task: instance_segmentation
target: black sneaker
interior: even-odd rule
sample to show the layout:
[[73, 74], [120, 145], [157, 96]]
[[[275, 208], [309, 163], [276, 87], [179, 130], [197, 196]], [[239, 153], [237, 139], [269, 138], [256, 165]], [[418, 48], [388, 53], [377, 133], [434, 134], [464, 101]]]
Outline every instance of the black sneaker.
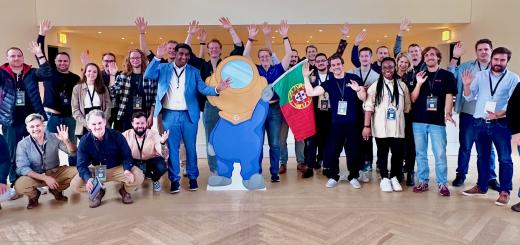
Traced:
[[454, 180], [453, 179], [452, 186], [457, 187], [464, 185], [465, 179], [465, 177], [464, 176], [460, 176], [458, 174]]
[[178, 181], [173, 181], [172, 183], [171, 181], [170, 194], [172, 194], [179, 193], [180, 191], [180, 185]]
[[280, 178], [279, 175], [272, 175], [271, 178], [271, 182], [280, 182]]
[[489, 189], [491, 189], [497, 191], [500, 189], [500, 185], [496, 179], [491, 179], [493, 180], [489, 180], [488, 185]]
[[321, 160], [316, 162], [315, 163], [313, 167], [314, 167], [314, 169], [318, 170], [322, 168], [323, 161]]
[[198, 190], [198, 184], [196, 179], [190, 179], [189, 182], [189, 191], [194, 191]]
[[409, 171], [411, 172], [407, 172], [406, 185], [407, 186], [415, 186], [415, 182], [414, 180], [415, 176], [413, 171]]
[[313, 176], [314, 170], [311, 168], [307, 168], [305, 172], [303, 173], [302, 177], [305, 178], [309, 178]]

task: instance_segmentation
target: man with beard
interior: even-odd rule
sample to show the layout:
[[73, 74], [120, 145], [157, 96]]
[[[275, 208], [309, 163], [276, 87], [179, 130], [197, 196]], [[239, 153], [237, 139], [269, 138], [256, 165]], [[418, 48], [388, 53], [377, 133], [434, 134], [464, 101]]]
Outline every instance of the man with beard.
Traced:
[[[463, 185], [468, 171], [471, 152], [475, 139], [474, 120], [473, 115], [475, 111], [475, 107], [476, 101], [468, 102], [463, 98], [463, 88], [462, 73], [467, 70], [471, 71], [473, 75], [480, 71], [489, 69], [492, 49], [492, 42], [488, 39], [480, 39], [475, 43], [476, 60], [471, 60], [457, 66], [464, 51], [464, 45], [461, 41], [455, 45], [453, 51], [453, 55], [448, 70], [453, 73], [457, 81], [458, 94], [457, 95], [454, 109], [459, 115], [459, 141], [460, 145], [458, 153], [458, 160], [456, 177], [451, 184], [456, 187]], [[490, 157], [490, 170], [489, 187], [495, 191], [498, 187], [497, 177], [495, 171], [495, 156], [493, 148]]]
[[[74, 133], [76, 122], [72, 116], [71, 102], [72, 92], [75, 85], [80, 81], [80, 77], [70, 71], [70, 55], [66, 52], [60, 52], [56, 55], [55, 62], [55, 69], [52, 70], [52, 77], [44, 80], [44, 94], [43, 103], [44, 109], [48, 117], [47, 127], [47, 131], [54, 133], [57, 133], [57, 125], [66, 125], [69, 130], [69, 138], [74, 144], [78, 143]], [[45, 47], [45, 37], [47, 32], [51, 29], [51, 23], [47, 20], [43, 20], [40, 25], [40, 29], [37, 42], [41, 47]], [[69, 158], [69, 165], [74, 166], [76, 165], [76, 156]]]
[[[95, 109], [86, 114], [86, 119], [89, 130], [87, 134], [82, 137], [78, 147], [78, 161], [77, 166], [78, 174], [72, 180], [70, 184], [73, 190], [77, 192], [85, 191], [83, 187], [91, 194], [95, 189], [95, 185], [98, 179], [103, 182], [109, 182], [114, 181], [122, 183], [119, 192], [122, 198], [122, 203], [127, 204], [134, 203], [130, 193], [143, 183], [144, 177], [142, 171], [137, 167], [133, 165], [132, 154], [127, 142], [121, 133], [116, 130], [112, 129], [106, 127], [106, 117], [103, 111]], [[101, 189], [92, 196], [89, 201], [89, 207], [95, 208], [101, 205], [101, 201], [106, 192], [103, 186]], [[96, 178], [93, 179], [89, 166], [92, 165], [96, 168], [95, 172]], [[104, 176], [104, 180], [97, 177]]]
[[132, 129], [127, 129], [123, 134], [131, 150], [134, 166], [141, 168], [145, 175], [151, 177], [153, 184], [153, 191], [160, 192], [162, 188], [160, 181], [161, 176], [167, 171], [166, 164], [163, 156], [162, 155], [161, 145], [165, 145], [168, 137], [168, 131], [166, 131], [161, 135], [156, 131], [147, 128], [147, 118], [145, 113], [141, 111], [134, 113], [132, 117]]
[[511, 142], [512, 137], [508, 125], [508, 120], [506, 117], [507, 103], [519, 81], [518, 75], [506, 68], [512, 54], [510, 50], [504, 47], [500, 47], [493, 50], [491, 57], [491, 69], [478, 72], [474, 77], [469, 69], [463, 73], [464, 97], [468, 102], [476, 101], [475, 113], [472, 115], [475, 119], [477, 158], [478, 179], [477, 183], [474, 187], [463, 192], [464, 195], [471, 196], [485, 195], [487, 193], [489, 180], [491, 148], [493, 143], [497, 152], [499, 165], [499, 178], [500, 186], [498, 190], [500, 194], [495, 204], [501, 206], [506, 206], [509, 202], [512, 185], [513, 165], [511, 155], [512, 151]]

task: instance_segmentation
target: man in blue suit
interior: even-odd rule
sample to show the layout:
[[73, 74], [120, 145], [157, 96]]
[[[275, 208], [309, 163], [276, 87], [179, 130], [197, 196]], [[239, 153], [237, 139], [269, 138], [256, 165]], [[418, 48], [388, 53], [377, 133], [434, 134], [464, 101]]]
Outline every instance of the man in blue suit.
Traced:
[[196, 138], [200, 114], [199, 105], [197, 98], [197, 91], [207, 96], [217, 96], [220, 92], [229, 87], [230, 79], [222, 80], [217, 87], [213, 87], [207, 86], [201, 78], [199, 70], [188, 64], [187, 63], [192, 52], [191, 47], [186, 44], [179, 44], [174, 48], [177, 54], [173, 63], [160, 63], [160, 59], [167, 51], [165, 44], [158, 47], [156, 56], [148, 66], [144, 75], [145, 79], [158, 80], [158, 88], [154, 113], [155, 118], [162, 113], [163, 123], [164, 129], [169, 131], [168, 145], [169, 151], [169, 178], [171, 182], [170, 193], [177, 193], [180, 191], [179, 160], [179, 148], [181, 136], [185, 144], [187, 155], [187, 163], [186, 168], [189, 181], [189, 190], [194, 191], [198, 189], [197, 178], [199, 175], [197, 164], [196, 143]]

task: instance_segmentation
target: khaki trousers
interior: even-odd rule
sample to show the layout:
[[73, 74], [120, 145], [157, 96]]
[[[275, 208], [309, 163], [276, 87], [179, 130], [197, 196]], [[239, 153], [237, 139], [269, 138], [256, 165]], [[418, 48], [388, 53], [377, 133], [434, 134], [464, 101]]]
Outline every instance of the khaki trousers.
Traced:
[[[59, 186], [57, 191], [61, 192], [69, 187], [72, 179], [77, 176], [77, 170], [75, 167], [65, 166], [59, 166], [59, 167], [46, 171], [45, 175], [49, 176], [55, 179]], [[38, 180], [28, 176], [20, 176], [15, 183], [15, 189], [18, 194], [22, 194], [28, 196], [29, 198], [33, 198], [37, 196], [37, 188], [47, 186], [44, 181]]]
[[[107, 168], [106, 179], [105, 183], [113, 181], [121, 182], [127, 192], [132, 192], [136, 190], [138, 186], [140, 186], [144, 180], [144, 175], [142, 171], [138, 167], [134, 166], [132, 167], [131, 171], [134, 176], [134, 180], [132, 183], [128, 182], [127, 177], [123, 174], [124, 172], [123, 165], [108, 169]], [[73, 191], [80, 192], [85, 192], [86, 190], [85, 188], [86, 182], [78, 175], [73, 178], [70, 184]]]

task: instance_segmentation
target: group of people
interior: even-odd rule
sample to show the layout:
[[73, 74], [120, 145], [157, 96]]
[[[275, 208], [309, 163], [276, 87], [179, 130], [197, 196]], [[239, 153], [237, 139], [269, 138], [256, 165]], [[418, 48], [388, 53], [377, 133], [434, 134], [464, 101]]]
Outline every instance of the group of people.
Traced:
[[[359, 47], [368, 34], [364, 31], [356, 35], [352, 49], [351, 61], [355, 68], [346, 72], [343, 56], [351, 26], [347, 23], [342, 26], [337, 51], [329, 56], [319, 52], [315, 45], [307, 45], [303, 59], [292, 47], [289, 38], [289, 25], [283, 20], [277, 31], [283, 40], [284, 54], [280, 60], [271, 48], [271, 28], [268, 24], [248, 26], [248, 40], [244, 45], [228, 18], [223, 17], [218, 20], [231, 35], [234, 47], [230, 54], [250, 57], [252, 47], [261, 29], [266, 45], [258, 50], [258, 73], [271, 84], [300, 61], [307, 60], [302, 70], [306, 95], [313, 98], [317, 134], [295, 144], [297, 167], [303, 178], [311, 178], [319, 168], [327, 178], [326, 188], [336, 187], [340, 179], [348, 180], [352, 187], [358, 189], [371, 180], [373, 140], [378, 148], [376, 165], [381, 178], [380, 189], [384, 192], [402, 191], [403, 182], [417, 193], [429, 191], [428, 143], [433, 151], [437, 187], [440, 196], [449, 196], [446, 148], [446, 122], [457, 124], [451, 115], [453, 110], [459, 114], [459, 147], [457, 174], [451, 185], [460, 187], [465, 182], [473, 143], [477, 150], [478, 181], [476, 185], [461, 193], [468, 196], [485, 195], [490, 188], [500, 192], [495, 204], [504, 206], [509, 203], [513, 170], [511, 143], [520, 144], [520, 121], [518, 113], [520, 105], [519, 76], [506, 68], [512, 52], [504, 47], [494, 48], [490, 39], [480, 39], [475, 44], [475, 59], [459, 64], [466, 47], [460, 42], [455, 45], [447, 69], [440, 68], [442, 54], [438, 48], [410, 44], [406, 53], [401, 51], [403, 33], [409, 29], [410, 20], [403, 20], [396, 38], [392, 57], [387, 46], [379, 46], [375, 52], [376, 59], [372, 64], [373, 52], [369, 47]], [[141, 16], [134, 21], [139, 33], [140, 48], [127, 51], [123, 70], [119, 70], [113, 53], [103, 53], [101, 68], [84, 53], [80, 59], [84, 65], [82, 78], [69, 70], [71, 57], [67, 52], [59, 52], [51, 66], [44, 52], [46, 33], [52, 28], [49, 21], [42, 21], [36, 42], [31, 43], [29, 50], [36, 58], [40, 68], [34, 68], [24, 63], [24, 54], [20, 48], [12, 47], [7, 50], [7, 62], [0, 67], [0, 123], [3, 127], [0, 142], [0, 195], [12, 192], [13, 199], [26, 194], [29, 210], [37, 206], [42, 187], [46, 186], [57, 201], [68, 201], [62, 192], [69, 187], [78, 192], [89, 192], [89, 207], [98, 207], [105, 193], [103, 183], [113, 181], [122, 183], [119, 192], [125, 205], [133, 202], [131, 194], [147, 177], [152, 179], [154, 191], [162, 191], [160, 179], [167, 172], [171, 184], [169, 193], [180, 192], [181, 162], [185, 162], [185, 169], [190, 191], [197, 191], [199, 172], [197, 164], [196, 137], [201, 111], [206, 135], [210, 134], [219, 118], [218, 109], [207, 101], [206, 96], [217, 96], [234, 82], [227, 78], [222, 79], [215, 88], [203, 82], [213, 73], [222, 59], [222, 43], [217, 39], [207, 40], [207, 32], [194, 21], [189, 24], [186, 41], [182, 44], [172, 40], [160, 45], [154, 54], [146, 43], [147, 22]], [[280, 175], [287, 172], [287, 140], [289, 128], [280, 109], [276, 94], [269, 102], [269, 110], [264, 126], [269, 146], [270, 176], [272, 182], [280, 182]], [[339, 174], [339, 161], [342, 150], [346, 152], [348, 176]], [[214, 156], [207, 154], [210, 174], [219, 175], [219, 167]], [[59, 150], [69, 154], [68, 166], [60, 166]], [[195, 35], [200, 42], [200, 53], [196, 56], [191, 47]], [[38, 81], [44, 81], [44, 95], [42, 103], [38, 87]], [[150, 128], [157, 117], [159, 132]], [[520, 203], [510, 207], [520, 213]], [[498, 159], [498, 181], [494, 160]], [[207, 51], [210, 60], [203, 59]], [[389, 151], [392, 156], [388, 167]], [[7, 185], [7, 176], [12, 189]]]

